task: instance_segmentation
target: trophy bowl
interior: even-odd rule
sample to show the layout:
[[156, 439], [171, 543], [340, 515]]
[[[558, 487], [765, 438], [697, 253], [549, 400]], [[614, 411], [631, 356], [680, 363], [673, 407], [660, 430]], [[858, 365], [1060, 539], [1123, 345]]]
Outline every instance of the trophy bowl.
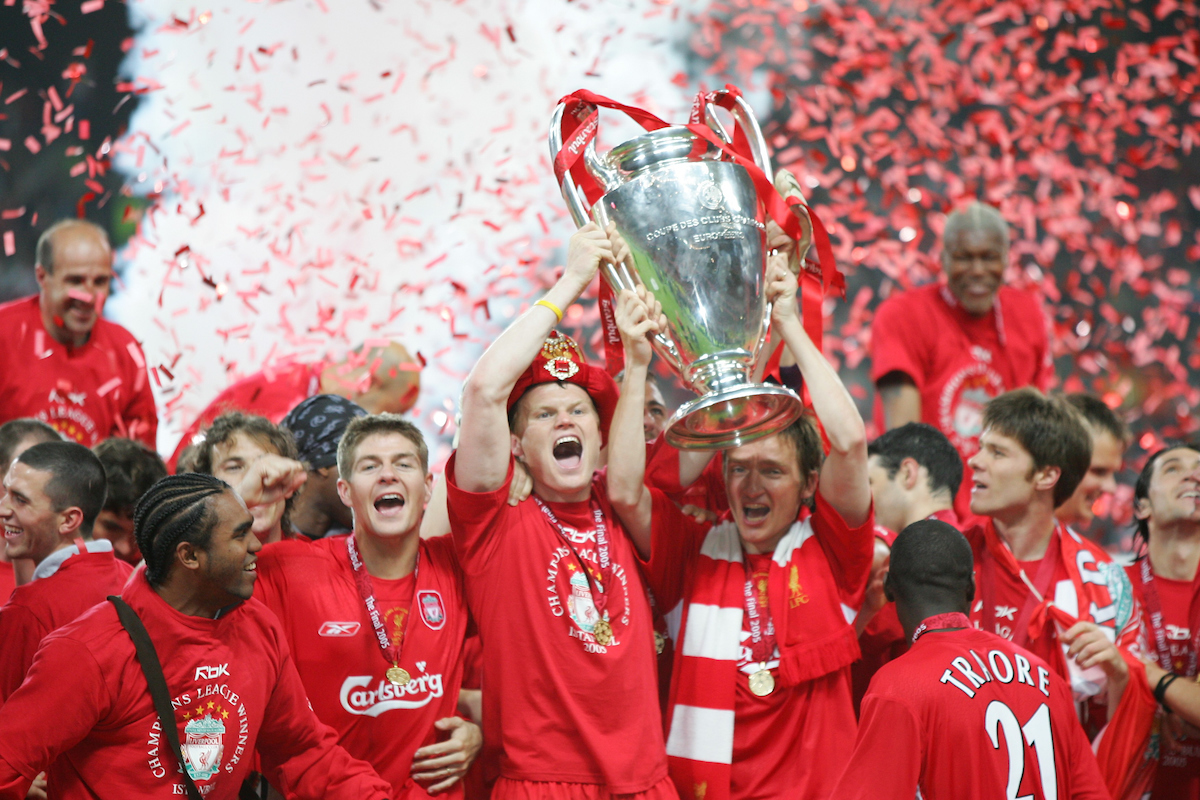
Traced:
[[[601, 156], [590, 141], [582, 156], [587, 170], [604, 192], [590, 208], [568, 171], [563, 176], [561, 191], [578, 226], [592, 218], [605, 229], [611, 221], [629, 246], [632, 264], [604, 264], [602, 272], [615, 293], [643, 283], [660, 302], [668, 322], [668, 331], [652, 338], [653, 350], [700, 396], [678, 408], [666, 426], [667, 443], [681, 449], [729, 449], [775, 433], [793, 423], [804, 410], [800, 398], [787, 387], [753, 382], [770, 331], [770, 307], [765, 298], [766, 236], [755, 187], [747, 169], [729, 159], [722, 150], [685, 127], [665, 127], [624, 142]], [[749, 130], [756, 163], [770, 174], [765, 145], [749, 107], [738, 97], [732, 113], [744, 130]], [[561, 150], [561, 118], [565, 107], [560, 104], [551, 127], [551, 153]], [[726, 141], [731, 141], [709, 107], [706, 121]]]

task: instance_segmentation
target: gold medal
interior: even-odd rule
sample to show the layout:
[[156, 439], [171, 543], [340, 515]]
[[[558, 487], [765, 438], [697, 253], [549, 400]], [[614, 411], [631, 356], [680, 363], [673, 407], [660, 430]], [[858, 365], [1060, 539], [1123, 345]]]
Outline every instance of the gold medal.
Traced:
[[666, 644], [666, 636], [655, 630], [654, 634], [656, 654], [660, 655], [664, 652]]
[[603, 646], [609, 645], [613, 640], [613, 633], [611, 623], [606, 619], [600, 619], [595, 624], [593, 630], [593, 635], [597, 643]]
[[409, 673], [404, 669], [396, 665], [387, 670], [385, 674], [388, 681], [395, 685], [403, 686], [410, 682], [411, 678]]
[[772, 693], [775, 687], [775, 680], [770, 670], [763, 668], [749, 676], [749, 688], [754, 695], [760, 697], [764, 697]]

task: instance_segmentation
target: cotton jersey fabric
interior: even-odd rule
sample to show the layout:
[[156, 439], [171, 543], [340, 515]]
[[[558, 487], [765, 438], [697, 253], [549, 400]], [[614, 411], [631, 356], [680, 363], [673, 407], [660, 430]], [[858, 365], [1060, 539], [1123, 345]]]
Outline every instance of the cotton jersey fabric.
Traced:
[[1085, 735], [1076, 718], [1070, 689], [1042, 659], [1000, 637], [970, 628], [924, 633], [906, 654], [880, 668], [864, 698], [854, 755], [831, 796], [843, 800], [911, 800], [915, 796], [930, 800], [1003, 800], [1017, 796], [1040, 800], [1108, 800], [1109, 796]]
[[605, 589], [614, 640], [601, 646], [592, 632], [595, 601], [579, 566], [598, 567], [593, 503], [546, 503], [570, 534], [570, 543], [550, 522], [531, 496], [514, 507], [507, 504], [512, 462], [503, 485], [488, 493], [468, 493], [455, 480], [456, 453], [446, 467], [450, 523], [466, 580], [467, 600], [482, 640], [484, 672], [483, 711], [485, 741], [502, 742], [500, 769], [509, 793], [520, 793], [511, 782], [539, 783], [526, 789], [539, 796], [560, 796], [550, 784], [593, 785], [600, 795], [647, 792], [666, 780], [667, 772], [656, 688], [654, 639], [649, 605], [632, 542], [607, 504], [604, 481], [597, 476], [591, 494], [604, 515], [612, 562], [612, 581]]
[[69, 439], [89, 447], [115, 435], [135, 439], [152, 449], [156, 447], [157, 415], [142, 349], [126, 328], [102, 318], [97, 320], [86, 343], [77, 347], [60, 343], [45, 330], [38, 295], [0, 305], [0, 395], [0, 423], [31, 416], [49, 424]]
[[[416, 580], [410, 575], [397, 581], [372, 580], [374, 593], [390, 642], [402, 645], [400, 664], [413, 679], [403, 687], [392, 685], [384, 676], [391, 664], [385, 659], [357, 586], [347, 550], [346, 534], [309, 543], [281, 542], [269, 545], [259, 553], [255, 595], [278, 616], [316, 716], [339, 732], [339, 742], [352, 756], [368, 761], [391, 786], [397, 800], [430, 796], [410, 778], [414, 751], [445, 737], [432, 726], [437, 719], [455, 716], [462, 671], [462, 649], [467, 627], [467, 615], [461, 575], [449, 536], [420, 541]], [[462, 797], [461, 782], [440, 797]]]
[[[144, 568], [138, 569], [121, 595], [141, 618], [160, 658], [188, 770], [207, 800], [233, 800], [251, 769], [256, 750], [269, 783], [299, 798], [348, 800], [385, 800], [391, 788], [369, 768], [336, 745], [337, 732], [320, 722], [310, 707], [276, 615], [255, 598], [238, 604], [215, 620], [185, 615], [168, 605], [146, 581]], [[123, 800], [140, 797], [186, 796], [179, 768], [163, 736], [133, 644], [110, 603], [102, 603], [44, 639], [25, 682], [0, 709], [0, 798], [23, 798], [32, 779], [44, 769], [48, 774], [48, 795], [59, 800]]]
[[79, 553], [71, 546], [72, 553], [53, 574], [16, 588], [9, 599], [0, 609], [0, 692], [0, 705], [18, 688], [28, 672], [40, 643], [49, 633], [74, 620], [96, 604], [104, 602], [107, 596], [120, 594], [133, 569], [130, 565], [116, 558], [110, 547], [107, 551]]

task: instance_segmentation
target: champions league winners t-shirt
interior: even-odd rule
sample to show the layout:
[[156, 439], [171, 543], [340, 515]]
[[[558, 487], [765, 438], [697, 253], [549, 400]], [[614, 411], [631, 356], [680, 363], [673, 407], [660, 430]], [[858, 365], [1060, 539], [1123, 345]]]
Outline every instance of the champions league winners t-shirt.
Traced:
[[[460, 570], [450, 536], [421, 541], [416, 574], [397, 580], [370, 579], [389, 642], [402, 645], [400, 666], [410, 673], [411, 682], [399, 687], [384, 678], [388, 667], [363, 601], [358, 593], [344, 535], [308, 542], [282, 542], [266, 546], [259, 555], [256, 594], [279, 617], [316, 716], [337, 730], [340, 744], [355, 757], [367, 761], [392, 785], [395, 798], [427, 798], [427, 792], [410, 778], [414, 751], [446, 737], [433, 726], [437, 719], [455, 716], [462, 673], [462, 650], [468, 624]], [[462, 797], [460, 782], [441, 797]]]
[[114, 435], [136, 439], [152, 449], [156, 445], [157, 416], [143, 354], [135, 338], [123, 327], [104, 319], [98, 319], [86, 344], [71, 348], [50, 337], [43, 324], [37, 295], [0, 306], [0, 423], [26, 416], [45, 421], [69, 439], [90, 447]]
[[841, 800], [910, 800], [917, 789], [924, 800], [1000, 800], [1017, 797], [1033, 800], [1105, 800], [1109, 797], [1088, 742], [1076, 716], [1070, 690], [1039, 657], [996, 636], [969, 628], [955, 631], [929, 632], [921, 636], [908, 653], [881, 667], [863, 700], [858, 737], [853, 757], [831, 797]]
[[[591, 502], [546, 504], [566, 532], [558, 531], [531, 496], [514, 507], [507, 504], [512, 465], [504, 485], [489, 493], [464, 492], [454, 481], [456, 454], [446, 467], [450, 523], [466, 578], [467, 598], [482, 639], [485, 688], [483, 692], [485, 740], [502, 741], [501, 775], [516, 780], [604, 785], [612, 795], [646, 791], [667, 777], [667, 769], [656, 686], [654, 637], [647, 594], [640, 577], [633, 545], [606, 504], [603, 480], [594, 481]], [[596, 627], [600, 614], [592, 589], [601, 573], [594, 511], [602, 510], [611, 556], [611, 581], [596, 587], [608, 596], [603, 608], [611, 620], [611, 639]], [[589, 582], [584, 567], [594, 574]]]
[[[257, 752], [270, 783], [285, 788], [289, 796], [343, 800], [383, 800], [392, 789], [365, 764], [336, 746], [336, 732], [314, 716], [276, 617], [255, 598], [240, 604], [215, 620], [185, 615], [169, 606], [146, 581], [144, 569], [137, 570], [121, 595], [142, 619], [158, 654], [171, 700], [186, 768], [206, 800], [235, 800]], [[103, 602], [45, 638], [24, 684], [0, 707], [0, 797], [22, 790], [41, 769], [48, 770], [48, 795], [59, 800], [126, 800], [130, 798], [186, 796], [185, 786], [161, 729], [133, 644], [110, 603]]]

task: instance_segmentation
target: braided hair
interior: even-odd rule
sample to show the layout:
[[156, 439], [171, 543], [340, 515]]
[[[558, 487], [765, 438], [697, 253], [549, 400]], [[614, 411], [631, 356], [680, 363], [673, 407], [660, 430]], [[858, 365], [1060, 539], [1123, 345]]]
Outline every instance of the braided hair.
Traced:
[[213, 476], [199, 473], [185, 473], [164, 478], [153, 485], [139, 500], [134, 515], [135, 538], [146, 563], [147, 580], [153, 585], [161, 584], [168, 574], [174, 561], [175, 548], [180, 541], [186, 541], [200, 548], [206, 547], [216, 524], [216, 517], [205, 500], [230, 489], [225, 482]]

